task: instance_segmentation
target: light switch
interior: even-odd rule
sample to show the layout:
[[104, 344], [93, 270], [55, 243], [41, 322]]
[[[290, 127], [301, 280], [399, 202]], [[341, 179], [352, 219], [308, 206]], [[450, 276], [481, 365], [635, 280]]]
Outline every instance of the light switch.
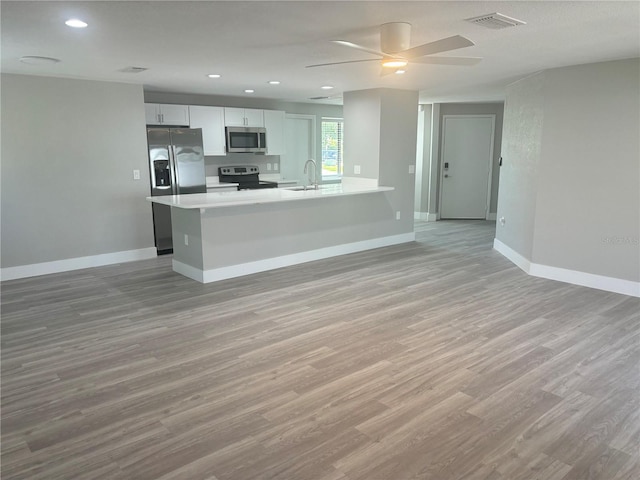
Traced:
[[273, 169], [274, 171], [278, 171], [279, 167], [278, 163], [274, 163], [273, 165]]
[[140, 170], [136, 169], [134, 169], [133, 172], [133, 179], [136, 180], [140, 180]]
[[410, 174], [414, 174], [415, 172], [415, 165], [409, 165], [409, 168], [408, 173]]
[[354, 174], [359, 175], [361, 172], [361, 166], [359, 165], [354, 165]]

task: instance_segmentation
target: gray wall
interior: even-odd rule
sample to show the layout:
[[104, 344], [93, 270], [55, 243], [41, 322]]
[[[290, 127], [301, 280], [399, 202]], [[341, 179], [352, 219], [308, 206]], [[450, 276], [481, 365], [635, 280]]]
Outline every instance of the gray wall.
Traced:
[[[352, 177], [368, 179], [377, 179], [380, 186], [391, 186], [395, 188], [389, 195], [394, 212], [400, 212], [401, 219], [396, 220], [397, 229], [396, 233], [413, 232], [415, 174], [409, 174], [409, 165], [415, 165], [416, 157], [417, 131], [418, 93], [414, 91], [393, 89], [371, 89], [344, 93], [345, 136], [344, 141], [344, 177]], [[355, 165], [361, 165], [361, 175], [353, 175]]]
[[499, 196], [497, 218], [505, 217], [506, 222], [504, 226], [498, 225], [496, 237], [526, 258], [531, 259], [533, 244], [533, 233], [535, 225], [535, 214], [538, 183], [538, 173], [542, 142], [543, 110], [543, 94], [544, 72], [512, 84], [509, 88], [505, 104], [502, 148], [503, 166], [496, 169], [500, 175]]
[[[150, 204], [144, 200], [149, 193], [145, 124], [142, 87], [134, 85], [3, 74], [1, 97], [2, 132], [1, 199], [2, 231], [1, 267], [9, 267], [152, 247], [154, 243]], [[133, 181], [132, 169], [140, 169], [141, 180]]]
[[416, 188], [414, 200], [414, 208], [415, 212], [423, 215], [429, 212], [430, 175], [431, 173], [431, 146], [432, 124], [432, 113], [433, 107], [430, 103], [424, 105], [420, 105], [418, 115], [418, 125], [416, 161]]
[[[344, 177], [350, 177], [357, 176], [363, 178], [378, 179], [379, 173], [381, 123], [381, 101], [376, 90], [364, 90], [344, 93], [344, 153]], [[357, 164], [362, 168], [359, 175], [354, 175], [354, 168]]]
[[396, 188], [390, 195], [395, 210], [401, 212], [401, 218], [397, 222], [401, 232], [414, 232], [414, 207], [415, 173], [409, 173], [409, 168], [412, 164], [415, 170], [417, 138], [418, 91], [383, 89], [381, 99], [379, 184]]
[[[506, 226], [497, 228], [496, 238], [534, 263], [631, 281], [640, 281], [640, 135], [640, 60], [632, 59], [553, 69], [523, 80], [509, 87], [505, 109], [508, 128], [504, 132], [504, 165], [501, 172], [498, 217], [505, 216]], [[535, 226], [532, 233], [529, 228], [521, 229], [522, 224]]]

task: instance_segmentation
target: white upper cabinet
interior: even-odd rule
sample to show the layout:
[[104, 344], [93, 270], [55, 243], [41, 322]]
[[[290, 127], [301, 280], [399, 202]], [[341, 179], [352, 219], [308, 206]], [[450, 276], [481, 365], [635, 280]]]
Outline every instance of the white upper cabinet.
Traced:
[[226, 155], [226, 150], [224, 116], [224, 107], [200, 106], [189, 106], [190, 124], [191, 128], [202, 128], [204, 156], [215, 156]]
[[145, 104], [146, 125], [153, 125], [180, 126], [190, 126], [189, 111], [189, 106], [185, 105], [161, 104]]
[[256, 127], [264, 127], [264, 123], [263, 110], [257, 109], [250, 109], [231, 107], [224, 108], [225, 126]]
[[281, 155], [286, 153], [284, 132], [285, 126], [285, 111], [265, 110], [263, 111], [264, 121], [264, 125], [266, 129], [266, 134], [267, 146], [266, 155]]

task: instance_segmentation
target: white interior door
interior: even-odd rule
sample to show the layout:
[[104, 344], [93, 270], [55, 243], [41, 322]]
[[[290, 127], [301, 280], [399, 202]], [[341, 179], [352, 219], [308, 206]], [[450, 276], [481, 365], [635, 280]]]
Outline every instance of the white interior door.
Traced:
[[488, 213], [490, 197], [490, 184], [492, 164], [495, 122], [495, 115], [450, 115], [444, 115], [443, 120], [443, 140], [442, 145], [440, 215], [441, 219], [486, 219]]
[[280, 173], [283, 180], [295, 180], [302, 183], [304, 165], [307, 160], [311, 158], [315, 158], [315, 116], [305, 115], [287, 114], [285, 120], [285, 134], [286, 154], [281, 155]]

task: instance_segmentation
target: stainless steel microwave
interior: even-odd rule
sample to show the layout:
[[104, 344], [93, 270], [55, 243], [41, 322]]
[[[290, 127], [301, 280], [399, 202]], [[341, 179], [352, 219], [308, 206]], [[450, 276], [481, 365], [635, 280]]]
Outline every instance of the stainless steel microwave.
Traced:
[[226, 127], [226, 140], [227, 152], [232, 153], [266, 153], [266, 129], [259, 127]]

